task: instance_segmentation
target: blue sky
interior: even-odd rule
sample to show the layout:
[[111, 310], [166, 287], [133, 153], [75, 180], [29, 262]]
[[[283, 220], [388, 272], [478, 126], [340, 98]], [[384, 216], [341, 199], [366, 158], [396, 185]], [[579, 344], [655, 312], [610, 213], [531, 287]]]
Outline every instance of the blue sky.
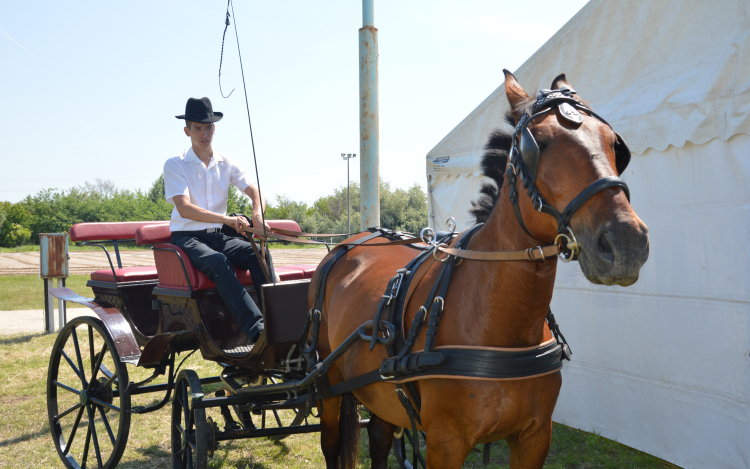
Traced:
[[[182, 114], [187, 98], [208, 96], [225, 117], [218, 125], [213, 148], [238, 159], [255, 178], [233, 23], [227, 32], [221, 81], [225, 94], [235, 88], [229, 100], [219, 95], [218, 73], [226, 0], [161, 0], [121, 2], [68, 1], [64, 2], [24, 0], [0, 4], [0, 97], [2, 101], [0, 159], [0, 199], [15, 202], [44, 188], [66, 189], [98, 178], [111, 180], [121, 189], [147, 189], [160, 174], [165, 160], [190, 145], [174, 115]], [[425, 154], [503, 81], [502, 68], [515, 70], [587, 2], [583, 0], [520, 2], [480, 0], [449, 1], [403, 0], [375, 0], [375, 24], [379, 31], [380, 175], [394, 187], [425, 186]], [[358, 74], [358, 30], [362, 24], [360, 0], [289, 0], [269, 2], [236, 0], [235, 8], [262, 188], [269, 199], [281, 194], [309, 203], [346, 183], [346, 165], [340, 153], [359, 153]], [[358, 180], [359, 158], [352, 160], [351, 179]]]

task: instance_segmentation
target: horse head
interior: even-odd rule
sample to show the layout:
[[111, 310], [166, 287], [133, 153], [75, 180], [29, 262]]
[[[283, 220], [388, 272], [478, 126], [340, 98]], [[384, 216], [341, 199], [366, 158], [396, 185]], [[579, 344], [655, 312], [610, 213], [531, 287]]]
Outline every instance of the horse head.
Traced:
[[509, 71], [505, 70], [505, 91], [512, 109], [507, 119], [516, 126], [512, 136], [497, 132], [491, 137], [482, 164], [486, 174], [495, 180], [496, 188], [484, 186], [485, 200], [480, 199], [472, 212], [480, 220], [490, 204], [497, 205], [503, 175], [502, 166], [508, 183], [508, 197], [518, 222], [531, 245], [554, 242], [561, 244], [564, 251], [563, 260], [577, 260], [586, 278], [596, 284], [629, 286], [637, 281], [640, 269], [647, 259], [649, 252], [648, 229], [631, 207], [629, 190], [626, 183], [619, 177], [630, 161], [630, 153], [623, 139], [577, 95], [563, 73], [554, 79], [550, 90], [541, 90], [536, 99], [528, 95]]

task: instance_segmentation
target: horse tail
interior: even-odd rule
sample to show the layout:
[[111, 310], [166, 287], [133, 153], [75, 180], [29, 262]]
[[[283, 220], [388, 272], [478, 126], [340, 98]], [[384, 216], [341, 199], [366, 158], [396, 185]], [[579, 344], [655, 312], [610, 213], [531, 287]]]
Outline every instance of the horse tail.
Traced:
[[359, 454], [359, 440], [360, 432], [358, 406], [358, 401], [351, 393], [347, 393], [342, 396], [340, 411], [339, 426], [341, 438], [340, 457], [340, 469], [351, 469], [356, 468]]

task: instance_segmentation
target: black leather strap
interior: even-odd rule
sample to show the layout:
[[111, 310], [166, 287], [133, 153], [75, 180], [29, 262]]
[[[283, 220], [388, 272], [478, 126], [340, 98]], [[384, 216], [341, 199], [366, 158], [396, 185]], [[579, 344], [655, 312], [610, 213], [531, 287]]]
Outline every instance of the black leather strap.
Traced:
[[584, 189], [581, 193], [572, 200], [564, 210], [562, 214], [562, 221], [569, 225], [570, 217], [590, 199], [595, 195], [606, 189], [614, 187], [621, 187], [624, 191], [629, 202], [630, 200], [630, 194], [629, 189], [625, 181], [618, 177], [614, 176], [609, 176], [597, 180]]

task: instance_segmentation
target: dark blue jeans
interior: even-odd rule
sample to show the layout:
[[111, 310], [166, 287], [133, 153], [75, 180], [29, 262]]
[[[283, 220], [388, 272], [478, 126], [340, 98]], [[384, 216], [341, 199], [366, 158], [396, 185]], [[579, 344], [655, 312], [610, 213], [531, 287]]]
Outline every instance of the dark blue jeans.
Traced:
[[249, 271], [260, 302], [261, 301], [260, 286], [267, 283], [250, 242], [240, 238], [230, 237], [220, 233], [207, 233], [203, 231], [177, 231], [172, 233], [171, 243], [183, 249], [197, 270], [206, 275], [216, 286], [218, 292], [244, 333], [252, 340], [256, 340], [260, 333], [264, 328], [262, 313], [236, 277], [234, 267]]

